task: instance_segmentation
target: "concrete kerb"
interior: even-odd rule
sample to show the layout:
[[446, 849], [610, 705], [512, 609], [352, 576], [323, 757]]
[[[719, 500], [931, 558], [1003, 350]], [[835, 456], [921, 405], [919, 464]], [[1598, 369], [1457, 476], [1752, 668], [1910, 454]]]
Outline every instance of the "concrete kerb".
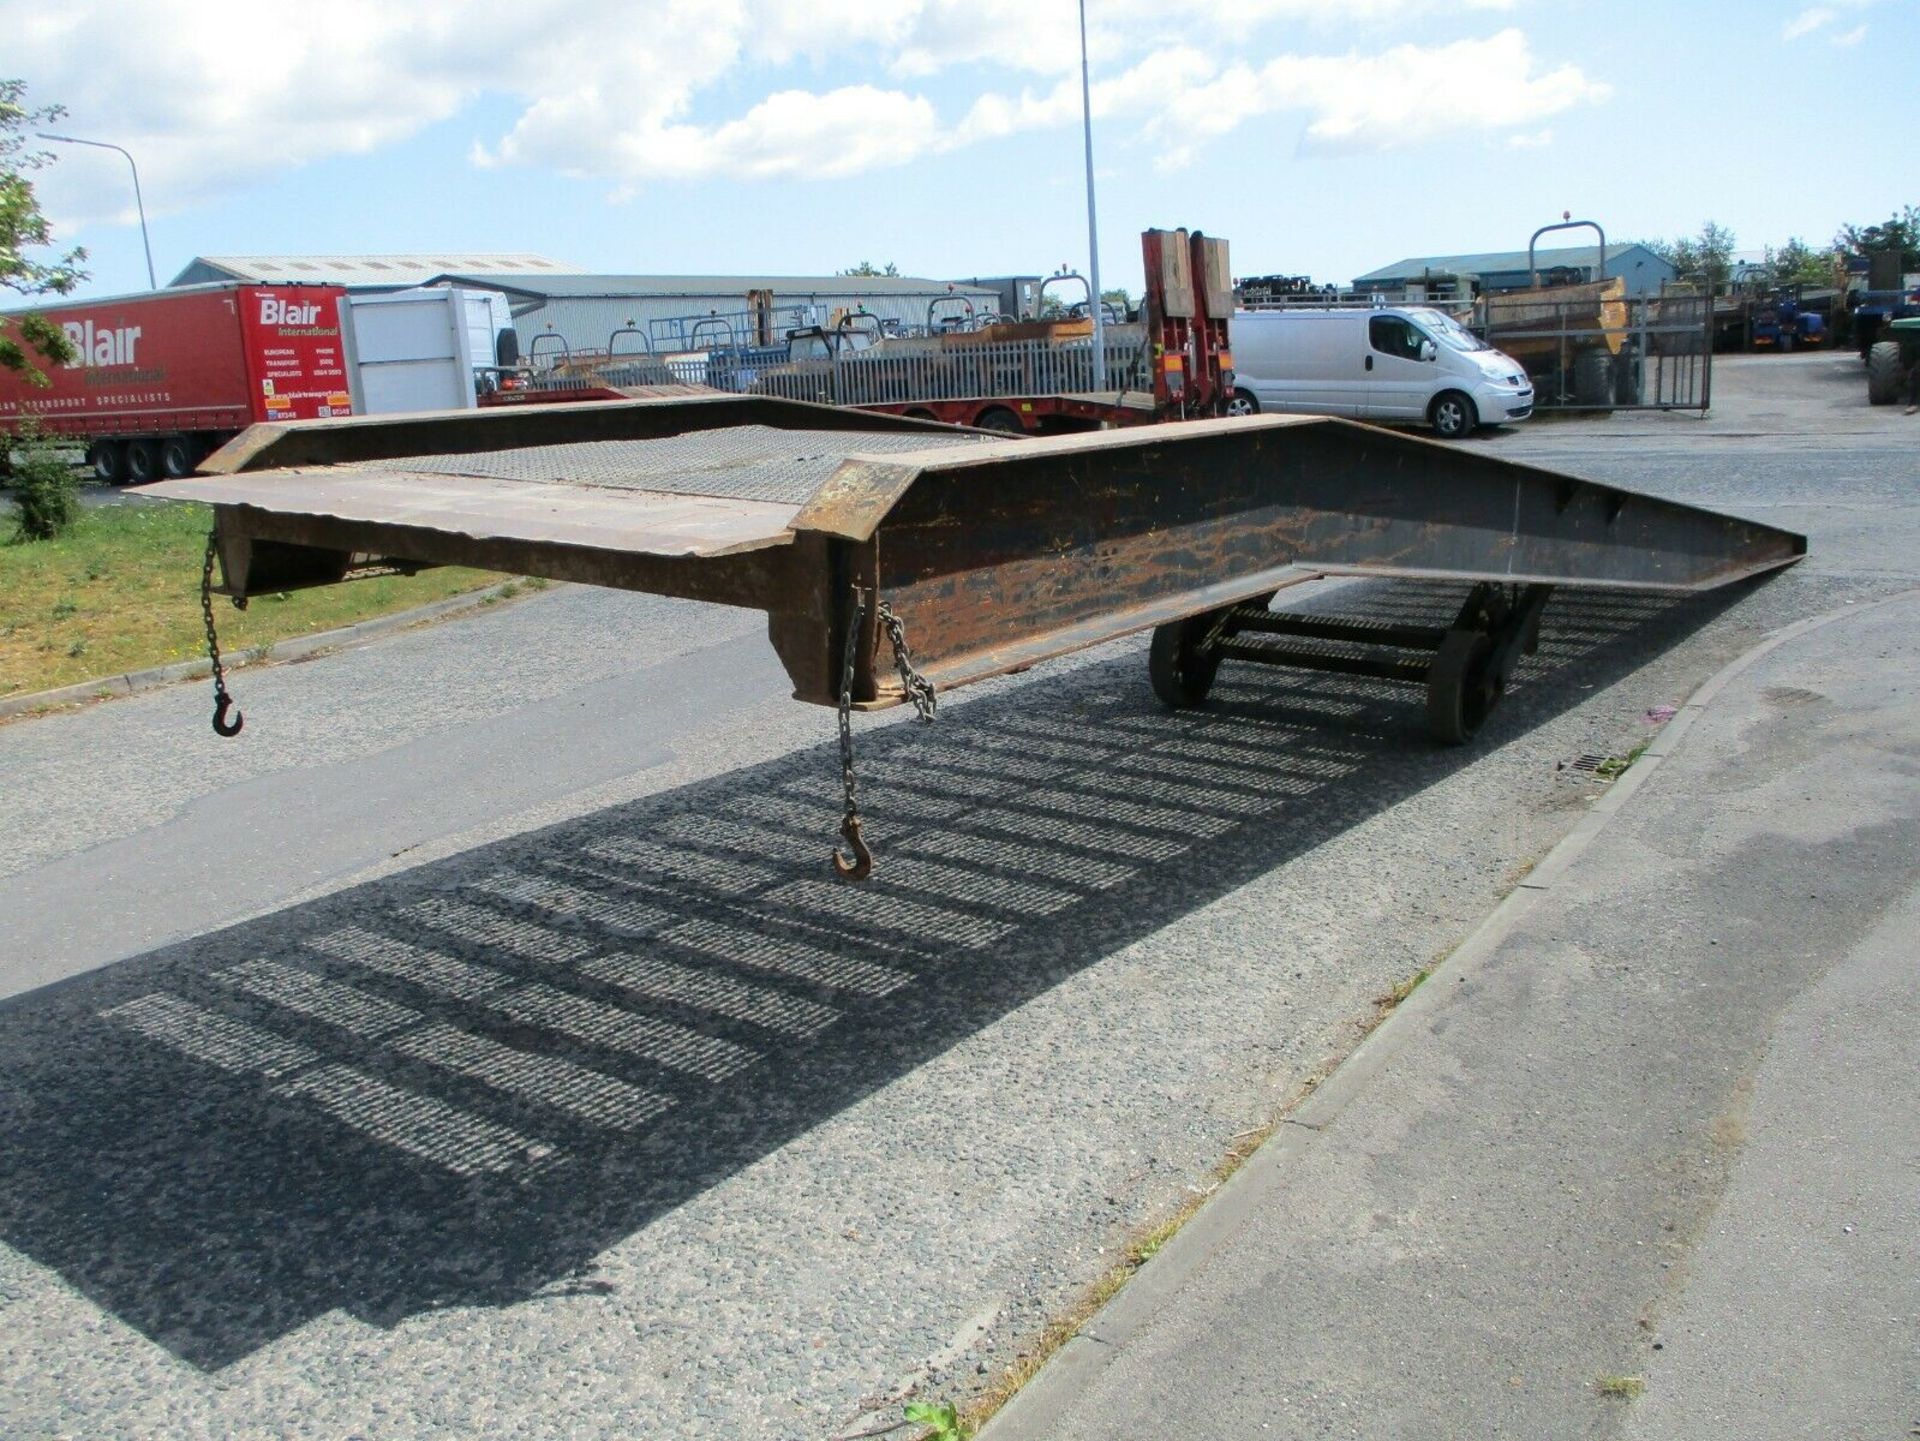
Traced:
[[1418, 1031], [1470, 985], [1487, 960], [1655, 772], [1728, 684], [1774, 651], [1810, 633], [1855, 616], [1920, 597], [1919, 588], [1869, 603], [1849, 606], [1787, 626], [1740, 655], [1698, 687], [1641, 756], [1463, 942], [1336, 1069], [1286, 1116], [1273, 1135], [1054, 1357], [987, 1423], [981, 1441], [1045, 1441], [1073, 1402], [1158, 1312], [1242, 1226], [1263, 1187], [1298, 1158]]
[[[294, 661], [410, 627], [445, 618], [500, 600], [509, 587], [525, 588], [525, 581], [505, 582], [315, 635], [290, 637], [272, 644], [257, 660], [244, 652], [223, 658], [228, 672], [254, 665]], [[27, 712], [121, 697], [176, 682], [210, 675], [211, 661], [197, 658], [35, 693], [0, 697], [0, 720]]]

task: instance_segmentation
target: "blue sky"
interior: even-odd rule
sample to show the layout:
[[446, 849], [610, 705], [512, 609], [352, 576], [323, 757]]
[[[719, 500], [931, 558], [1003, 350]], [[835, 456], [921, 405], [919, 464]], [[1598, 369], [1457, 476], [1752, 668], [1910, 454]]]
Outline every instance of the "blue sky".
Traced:
[[[336, 0], [324, 7], [261, 6], [246, 0], [0, 0], [1, 72], [27, 80], [30, 103], [67, 105], [66, 132], [125, 145], [138, 159], [161, 283], [197, 254], [536, 251], [595, 271], [820, 274], [868, 260], [935, 277], [1042, 272], [1087, 261], [1074, 4], [1063, 0], [574, 0], [564, 8], [461, 0]], [[1181, 224], [1231, 238], [1236, 273], [1290, 272], [1341, 281], [1404, 256], [1523, 247], [1531, 230], [1569, 210], [1621, 239], [1690, 232], [1712, 217], [1749, 249], [1799, 236], [1814, 242], [1918, 200], [1913, 57], [1920, 56], [1920, 0], [1686, 0], [1660, 5], [1631, 0], [1245, 0], [1204, 9], [1134, 0], [1090, 0], [1103, 278], [1139, 291], [1139, 230]], [[37, 180], [61, 242], [89, 248], [87, 295], [144, 289], [145, 270], [124, 161], [109, 152], [55, 146], [60, 159]]]

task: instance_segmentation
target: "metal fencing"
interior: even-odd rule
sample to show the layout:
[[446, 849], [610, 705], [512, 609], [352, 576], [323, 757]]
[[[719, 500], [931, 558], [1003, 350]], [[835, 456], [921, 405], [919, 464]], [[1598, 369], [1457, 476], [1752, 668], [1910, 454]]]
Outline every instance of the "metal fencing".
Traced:
[[1538, 410], [1596, 411], [1620, 409], [1707, 410], [1711, 395], [1713, 311], [1709, 298], [1688, 292], [1639, 297], [1597, 297], [1578, 293], [1587, 287], [1570, 287], [1567, 299], [1530, 295], [1481, 297], [1466, 324], [1487, 342], [1521, 362], [1534, 382]]
[[[847, 406], [905, 404], [947, 400], [1082, 393], [1094, 390], [1092, 341], [1031, 340], [982, 342], [956, 336], [893, 340], [833, 356], [791, 360], [785, 348], [724, 348], [675, 354], [575, 354], [532, 375], [531, 387], [541, 391], [671, 384], [701, 385], [729, 391]], [[1151, 392], [1154, 381], [1144, 325], [1130, 324], [1107, 327], [1105, 390]]]
[[[757, 394], [849, 406], [1092, 392], [1094, 388], [1092, 343], [1037, 340], [961, 343], [955, 338], [888, 343], [833, 358], [806, 360], [761, 369], [746, 388]], [[1105, 349], [1106, 390], [1152, 391], [1152, 371], [1142, 325], [1108, 327]]]

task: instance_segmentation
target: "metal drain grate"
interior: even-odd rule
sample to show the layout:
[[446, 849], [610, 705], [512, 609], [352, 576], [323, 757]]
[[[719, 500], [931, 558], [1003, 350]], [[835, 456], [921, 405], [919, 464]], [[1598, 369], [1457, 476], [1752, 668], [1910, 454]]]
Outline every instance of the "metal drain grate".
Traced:
[[1609, 782], [1615, 777], [1604, 769], [1619, 764], [1613, 758], [1595, 753], [1584, 753], [1570, 760], [1559, 762], [1556, 769], [1561, 778], [1578, 781], [1592, 781]]

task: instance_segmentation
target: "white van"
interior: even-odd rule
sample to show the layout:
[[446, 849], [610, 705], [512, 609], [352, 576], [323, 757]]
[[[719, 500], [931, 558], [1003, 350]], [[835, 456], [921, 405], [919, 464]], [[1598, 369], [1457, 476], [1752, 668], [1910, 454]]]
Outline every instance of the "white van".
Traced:
[[1522, 365], [1486, 344], [1441, 311], [1427, 307], [1301, 308], [1235, 311], [1229, 329], [1237, 382], [1229, 413], [1283, 412], [1325, 414], [1372, 421], [1426, 423], [1445, 439], [1466, 436], [1479, 426], [1524, 421], [1531, 413], [1535, 391]]

